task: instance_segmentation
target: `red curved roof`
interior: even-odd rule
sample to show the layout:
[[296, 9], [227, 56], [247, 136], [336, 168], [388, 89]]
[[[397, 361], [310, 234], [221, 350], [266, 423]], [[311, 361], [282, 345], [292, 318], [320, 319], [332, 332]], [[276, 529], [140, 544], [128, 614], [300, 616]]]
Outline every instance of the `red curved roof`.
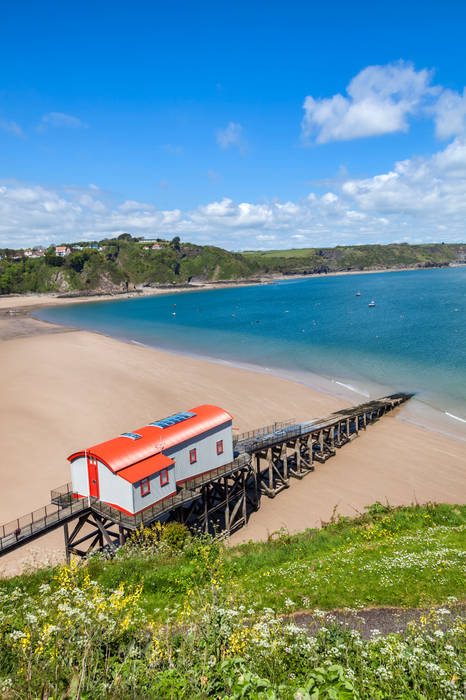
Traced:
[[224, 409], [211, 405], [201, 405], [189, 410], [194, 416], [165, 428], [147, 425], [133, 432], [142, 436], [136, 440], [121, 436], [80, 451], [74, 453], [68, 457], [69, 462], [86, 454], [92, 455], [103, 462], [114, 472], [118, 472], [123, 469], [176, 445], [191, 439], [232, 420], [232, 416]]

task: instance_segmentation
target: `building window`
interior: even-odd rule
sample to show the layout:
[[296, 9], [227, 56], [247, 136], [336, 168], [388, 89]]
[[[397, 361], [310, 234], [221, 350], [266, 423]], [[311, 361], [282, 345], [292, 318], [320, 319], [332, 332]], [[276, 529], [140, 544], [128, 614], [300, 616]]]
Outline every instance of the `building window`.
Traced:
[[223, 453], [223, 440], [219, 440], [221, 441], [217, 441], [216, 446], [217, 455], [219, 455]]
[[168, 468], [164, 468], [160, 473], [160, 485], [163, 486], [169, 483], [169, 481]]
[[190, 464], [192, 464], [196, 462], [197, 460], [197, 456], [196, 449], [191, 449], [189, 453]]
[[150, 493], [150, 482], [149, 478], [148, 478], [141, 480], [141, 496], [144, 496]]

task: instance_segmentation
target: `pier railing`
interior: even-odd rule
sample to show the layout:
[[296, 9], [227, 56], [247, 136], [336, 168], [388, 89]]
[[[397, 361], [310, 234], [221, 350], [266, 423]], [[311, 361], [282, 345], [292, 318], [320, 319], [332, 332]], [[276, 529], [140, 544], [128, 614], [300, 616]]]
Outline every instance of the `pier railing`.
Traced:
[[296, 424], [295, 420], [290, 419], [290, 420], [280, 422], [276, 422], [270, 425], [261, 427], [253, 430], [244, 432], [233, 437], [233, 442], [234, 446], [239, 442], [254, 438], [259, 438], [267, 434], [275, 433], [280, 430]]
[[11, 549], [17, 546], [24, 540], [29, 540], [50, 530], [75, 517], [76, 514], [90, 508], [87, 499], [81, 499], [72, 501], [67, 507], [61, 508], [54, 503], [49, 504], [0, 526], [0, 552], [7, 549]]
[[50, 491], [51, 497], [51, 503], [55, 504], [61, 507], [69, 505], [77, 499], [74, 497], [72, 484], [73, 483], [69, 482]]
[[371, 421], [375, 417], [379, 417], [380, 413], [392, 409], [410, 398], [413, 394], [398, 393], [335, 412], [324, 418], [298, 423], [291, 421], [275, 424], [237, 436], [234, 446], [236, 452], [246, 452], [250, 454], [282, 442], [313, 433], [318, 433], [323, 430], [331, 430], [344, 421], [351, 419], [352, 424], [347, 427], [348, 435], [345, 437], [350, 438], [350, 434], [356, 433], [360, 426], [359, 421], [366, 415], [366, 420]]

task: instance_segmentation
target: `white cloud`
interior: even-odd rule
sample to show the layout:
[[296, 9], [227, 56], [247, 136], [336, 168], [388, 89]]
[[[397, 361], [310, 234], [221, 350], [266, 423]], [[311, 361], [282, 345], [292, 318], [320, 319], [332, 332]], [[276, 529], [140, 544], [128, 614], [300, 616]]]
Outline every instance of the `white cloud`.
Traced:
[[307, 140], [314, 136], [317, 143], [322, 143], [368, 137], [408, 130], [408, 116], [418, 112], [428, 99], [436, 95], [441, 88], [431, 86], [432, 72], [425, 69], [416, 71], [410, 63], [400, 61], [382, 66], [369, 66], [354, 77], [346, 88], [347, 96], [337, 94], [330, 98], [315, 98], [307, 95], [303, 106], [305, 114], [302, 124], [303, 138]]
[[227, 149], [231, 146], [236, 146], [241, 149], [244, 148], [243, 129], [240, 123], [231, 122], [224, 128], [218, 130], [216, 136], [217, 144], [223, 149]]
[[442, 139], [447, 139], [462, 134], [466, 133], [466, 88], [464, 88], [462, 95], [457, 92], [447, 89], [443, 91], [433, 109], [434, 116], [436, 127], [436, 135]]
[[78, 128], [88, 128], [88, 125], [76, 117], [68, 114], [57, 112], [50, 112], [42, 116], [40, 127], [42, 129], [48, 126], [53, 127]]
[[168, 238], [178, 235], [184, 239], [197, 243], [210, 243], [233, 249], [249, 249], [253, 240], [269, 248], [332, 245], [343, 243], [386, 243], [392, 241], [464, 241], [466, 213], [466, 137], [459, 137], [445, 148], [429, 158], [414, 158], [395, 163], [392, 169], [369, 178], [336, 177], [333, 188], [321, 195], [312, 192], [300, 201], [237, 202], [227, 197], [186, 211], [178, 209], [160, 210], [154, 204], [129, 200], [121, 202], [111, 202], [101, 189], [70, 187], [56, 188], [7, 183], [0, 186], [0, 246], [20, 247], [25, 245], [46, 244], [63, 240], [100, 239], [128, 231], [135, 235], [158, 235]]
[[22, 136], [23, 132], [21, 128], [17, 123], [13, 121], [0, 118], [0, 129], [17, 136]]

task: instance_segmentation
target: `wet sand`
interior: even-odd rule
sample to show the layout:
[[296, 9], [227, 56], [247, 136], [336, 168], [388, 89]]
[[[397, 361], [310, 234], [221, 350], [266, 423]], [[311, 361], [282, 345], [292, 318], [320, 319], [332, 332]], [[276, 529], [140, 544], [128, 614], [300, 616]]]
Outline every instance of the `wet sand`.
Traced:
[[[2, 372], [0, 427], [2, 458], [0, 465], [0, 523], [6, 522], [49, 502], [51, 489], [70, 480], [70, 471], [66, 457], [74, 451], [144, 425], [149, 421], [203, 403], [218, 404], [233, 413], [235, 429], [242, 431], [279, 420], [319, 418], [346, 405], [345, 401], [309, 388], [298, 382], [252, 371], [181, 356], [127, 343], [84, 331], [71, 331], [27, 318], [1, 316], [0, 322], [0, 356]], [[292, 532], [316, 526], [330, 518], [335, 506], [341, 514], [352, 515], [377, 500], [398, 504], [431, 501], [457, 503], [465, 501], [466, 489], [465, 473], [466, 451], [464, 443], [398, 420], [396, 412], [385, 417], [301, 481], [292, 481], [291, 487], [272, 500], [263, 497], [260, 510], [252, 516], [247, 526], [233, 535], [232, 542], [263, 538], [282, 527]], [[12, 575], [25, 564], [60, 560], [63, 556], [62, 533], [58, 531], [0, 559], [0, 575]]]

